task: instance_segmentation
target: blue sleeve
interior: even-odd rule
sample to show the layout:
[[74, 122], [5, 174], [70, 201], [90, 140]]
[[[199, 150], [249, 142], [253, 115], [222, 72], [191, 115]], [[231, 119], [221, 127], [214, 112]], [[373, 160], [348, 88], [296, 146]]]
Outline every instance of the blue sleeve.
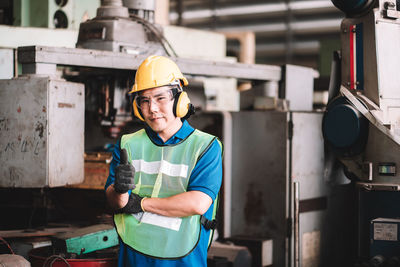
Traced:
[[105, 190], [112, 184], [114, 183], [115, 179], [115, 170], [116, 166], [118, 166], [120, 162], [120, 140], [118, 140], [114, 147], [112, 155], [112, 160], [109, 169], [109, 175], [107, 181], [105, 185]]
[[221, 186], [222, 180], [222, 149], [220, 145], [216, 139], [198, 161], [191, 174], [188, 187], [188, 191], [200, 191], [210, 196], [214, 201], [217, 196]]

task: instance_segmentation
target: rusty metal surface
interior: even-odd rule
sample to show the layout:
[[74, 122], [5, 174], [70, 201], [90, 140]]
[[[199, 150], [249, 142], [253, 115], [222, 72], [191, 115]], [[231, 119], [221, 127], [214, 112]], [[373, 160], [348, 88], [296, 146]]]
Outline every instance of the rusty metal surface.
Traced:
[[13, 80], [0, 80], [0, 162], [0, 187], [40, 187], [47, 186], [52, 187], [78, 183], [83, 180], [84, 105], [84, 87], [80, 84], [46, 78], [21, 77]]
[[[2, 163], [0, 166], [0, 186], [4, 187], [8, 186], [12, 187], [19, 186], [23, 184], [27, 187], [33, 187], [37, 185], [46, 183], [46, 177], [45, 172], [46, 168], [47, 128], [47, 87], [45, 79], [28, 79], [24, 81], [6, 80], [0, 81], [0, 160]], [[29, 83], [29, 87], [22, 86]], [[30, 105], [31, 102], [37, 105]]]
[[[39, 63], [63, 65], [115, 69], [136, 70], [140, 64], [148, 55], [140, 55], [140, 56], [123, 53], [87, 49], [73, 48], [47, 47], [45, 46], [31, 46], [27, 47], [18, 47], [18, 59], [20, 63], [25, 64]], [[278, 81], [281, 79], [281, 68], [278, 66], [255, 64], [232, 63], [180, 58], [170, 58], [175, 61], [184, 74], [218, 77], [230, 77], [240, 79], [250, 80], [271, 81], [269, 80]]]
[[[273, 252], [274, 266], [293, 265], [294, 256], [293, 227], [287, 220], [293, 220], [293, 194], [291, 184], [294, 180], [299, 183], [299, 199], [301, 204], [310, 199], [326, 199], [329, 191], [327, 182], [323, 179], [324, 165], [324, 145], [320, 128], [322, 114], [313, 112], [246, 112], [232, 113], [233, 131], [232, 174], [232, 236], [241, 236], [274, 239]], [[299, 241], [301, 246], [305, 234], [314, 231], [320, 231], [324, 226], [327, 206], [319, 205], [299, 214]], [[305, 254], [310, 261], [310, 257], [300, 246], [299, 261], [304, 261]], [[317, 254], [312, 256], [313, 261], [318, 261], [320, 256], [319, 249]], [[288, 235], [292, 243], [288, 243]]]
[[[315, 233], [320, 233], [325, 226], [328, 206], [329, 186], [328, 181], [324, 179], [324, 173], [325, 169], [324, 160], [324, 143], [320, 126], [322, 123], [322, 113], [312, 112], [292, 112], [293, 130], [293, 134], [291, 150], [291, 179], [299, 184], [299, 246], [299, 258], [300, 266], [318, 266], [321, 262], [321, 241], [323, 237]], [[311, 245], [308, 243], [315, 242]]]
[[324, 143], [321, 129], [323, 113], [299, 112], [293, 112], [292, 115], [293, 125], [292, 158], [292, 171], [293, 181], [300, 181], [300, 200], [324, 197], [328, 192], [328, 187], [326, 181], [323, 179], [324, 175]]
[[241, 236], [273, 239], [273, 252], [274, 266], [285, 266], [285, 242], [287, 234], [288, 199], [288, 140], [287, 122], [289, 118], [287, 112], [240, 112], [232, 114], [233, 129], [232, 138], [233, 142], [232, 155], [232, 236]]

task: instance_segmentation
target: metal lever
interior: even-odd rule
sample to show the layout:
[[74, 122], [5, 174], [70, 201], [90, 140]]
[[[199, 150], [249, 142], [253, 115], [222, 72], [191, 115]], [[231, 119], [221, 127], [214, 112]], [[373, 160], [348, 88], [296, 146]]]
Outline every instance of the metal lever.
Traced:
[[293, 182], [294, 192], [294, 267], [298, 267], [300, 266], [299, 261], [300, 250], [299, 225], [299, 182]]

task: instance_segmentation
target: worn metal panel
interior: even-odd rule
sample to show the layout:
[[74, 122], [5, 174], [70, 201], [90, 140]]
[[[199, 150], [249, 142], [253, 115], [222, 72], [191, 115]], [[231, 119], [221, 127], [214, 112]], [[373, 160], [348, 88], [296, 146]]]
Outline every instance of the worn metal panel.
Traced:
[[400, 135], [400, 92], [399, 88], [400, 80], [400, 75], [397, 74], [400, 67], [400, 53], [396, 53], [396, 52], [400, 46], [400, 23], [397, 21], [381, 19], [377, 19], [375, 26], [376, 42], [376, 55], [378, 67], [377, 70], [379, 94], [379, 106], [383, 111], [383, 124], [390, 124], [397, 128], [398, 135]]
[[[290, 248], [287, 237], [290, 231], [287, 219], [293, 216], [290, 210], [293, 199], [290, 187], [289, 171], [291, 170], [293, 181], [300, 181], [300, 253], [302, 266], [315, 266], [321, 259], [322, 228], [326, 223], [325, 219], [326, 215], [328, 187], [323, 178], [324, 166], [324, 145], [321, 132], [322, 113], [308, 112], [296, 112], [292, 113], [269, 111], [245, 111], [240, 112], [231, 112], [232, 118], [232, 136], [231, 199], [230, 217], [232, 241], [242, 238], [264, 238], [273, 240], [273, 266], [288, 266], [293, 244]], [[293, 137], [290, 141], [290, 117], [293, 122]], [[204, 120], [202, 129], [207, 130], [207, 126], [214, 125]]]
[[377, 63], [379, 67], [377, 70], [380, 98], [393, 98], [400, 99], [400, 90], [398, 90], [398, 86], [400, 83], [400, 75], [397, 74], [400, 67], [400, 53], [397, 52], [400, 45], [400, 23], [392, 20], [377, 19], [375, 28], [376, 40], [376, 53]]
[[[47, 77], [43, 78], [24, 76], [17, 79], [9, 80], [0, 80], [0, 159], [2, 163], [0, 167], [0, 187], [32, 187], [59, 186], [81, 182], [83, 178], [84, 91], [83, 85], [71, 83], [62, 80], [54, 81]], [[75, 108], [65, 108], [69, 104]]]
[[324, 142], [321, 129], [323, 113], [307, 112], [292, 112], [293, 132], [291, 150], [291, 176], [293, 182], [299, 182], [300, 204], [300, 217], [299, 221], [300, 245], [300, 266], [305, 267], [319, 266], [321, 259], [321, 234], [325, 221], [327, 210], [327, 206], [329, 187], [327, 183], [324, 179]]
[[301, 66], [289, 65], [285, 65], [285, 99], [289, 101], [290, 110], [295, 111], [312, 111], [313, 107], [314, 78], [318, 73], [311, 68]]
[[36, 187], [48, 184], [46, 179], [47, 161], [47, 129], [48, 125], [47, 102], [47, 79], [31, 79], [27, 77], [13, 80], [0, 80], [0, 163], [0, 187]]
[[[63, 65], [83, 66], [90, 67], [119, 69], [136, 70], [140, 63], [149, 55], [143, 55], [139, 56], [122, 53], [86, 49], [70, 48], [62, 48], [39, 46], [32, 46], [28, 47], [18, 47], [18, 59], [20, 63], [47, 63]], [[279, 66], [255, 64], [231, 63], [214, 61], [210, 61], [194, 59], [172, 58], [180, 68], [183, 73], [194, 75], [201, 75], [215, 77], [229, 77], [241, 79], [259, 80], [266, 81], [272, 80], [279, 81], [281, 78], [281, 70]]]
[[48, 113], [49, 117], [48, 122], [49, 127], [48, 140], [48, 154], [49, 158], [48, 165], [49, 187], [80, 183], [84, 180], [84, 112], [84, 85], [82, 84], [68, 82], [61, 80], [49, 80], [49, 89], [48, 94], [49, 98], [48, 107]]
[[273, 252], [274, 266], [285, 266], [287, 225], [287, 194], [288, 178], [287, 174], [288, 136], [287, 125], [288, 113], [284, 112], [239, 112], [232, 113], [233, 125], [232, 172], [232, 236], [241, 235], [273, 239]]
[[300, 182], [300, 200], [315, 198], [326, 196], [328, 188], [324, 178], [324, 142], [321, 129], [323, 113], [299, 112], [293, 112], [292, 115], [293, 128], [292, 149], [292, 180]]

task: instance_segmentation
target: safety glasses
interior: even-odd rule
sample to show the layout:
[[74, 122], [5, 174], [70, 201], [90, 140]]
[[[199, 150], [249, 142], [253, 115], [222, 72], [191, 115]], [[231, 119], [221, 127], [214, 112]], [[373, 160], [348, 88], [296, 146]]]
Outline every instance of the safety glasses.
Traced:
[[175, 96], [178, 90], [177, 88], [173, 88], [168, 90], [167, 90], [157, 93], [153, 96], [145, 96], [137, 95], [135, 98], [136, 103], [137, 107], [143, 110], [143, 109], [147, 109], [150, 107], [150, 103], [154, 103], [159, 107], [164, 106], [174, 99]]

